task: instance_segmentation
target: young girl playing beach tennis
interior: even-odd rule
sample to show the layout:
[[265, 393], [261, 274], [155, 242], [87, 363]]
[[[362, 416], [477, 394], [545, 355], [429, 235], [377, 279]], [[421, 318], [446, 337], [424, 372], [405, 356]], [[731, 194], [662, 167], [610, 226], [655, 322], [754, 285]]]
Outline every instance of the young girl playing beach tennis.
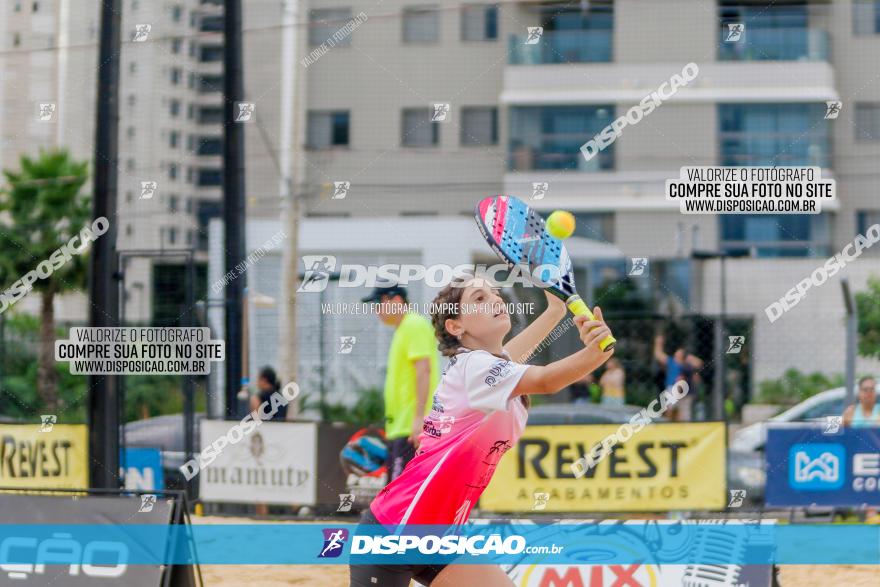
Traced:
[[[442, 309], [432, 317], [441, 353], [451, 358], [435, 391], [432, 411], [425, 419], [417, 453], [401, 474], [381, 491], [361, 518], [361, 524], [381, 525], [389, 529], [418, 524], [455, 525], [464, 523], [492, 476], [502, 455], [516, 444], [525, 427], [530, 394], [554, 394], [601, 366], [614, 353], [600, 351], [599, 342], [611, 334], [598, 307], [594, 309], [595, 321], [579, 315], [572, 320], [585, 347], [567, 357], [542, 367], [523, 364], [567, 312], [563, 302], [547, 292], [548, 308], [518, 335], [503, 343], [512, 326], [500, 293], [481, 278], [468, 277], [457, 280], [439, 292], [432, 307]], [[511, 587], [512, 583], [498, 565], [350, 565], [350, 587], [407, 587], [411, 579], [432, 587], [447, 586]]]

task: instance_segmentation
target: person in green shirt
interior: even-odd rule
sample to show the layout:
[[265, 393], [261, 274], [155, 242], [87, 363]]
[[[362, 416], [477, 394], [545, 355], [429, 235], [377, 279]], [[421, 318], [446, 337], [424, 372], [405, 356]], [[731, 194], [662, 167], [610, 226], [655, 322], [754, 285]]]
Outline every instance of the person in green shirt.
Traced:
[[436, 338], [430, 321], [417, 313], [408, 311], [407, 292], [404, 287], [395, 284], [377, 287], [362, 302], [379, 302], [377, 313], [381, 321], [395, 329], [388, 354], [384, 392], [385, 414], [385, 432], [388, 449], [387, 465], [389, 482], [401, 474], [408, 462], [414, 457], [423, 427], [423, 420], [431, 409], [433, 394], [439, 380], [439, 363]]

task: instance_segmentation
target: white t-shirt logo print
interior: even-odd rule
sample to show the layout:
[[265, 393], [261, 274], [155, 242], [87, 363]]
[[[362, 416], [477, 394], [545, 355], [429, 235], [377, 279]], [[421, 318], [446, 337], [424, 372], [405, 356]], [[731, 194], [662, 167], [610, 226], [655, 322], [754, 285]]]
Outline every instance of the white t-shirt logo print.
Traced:
[[498, 360], [489, 370], [489, 374], [485, 380], [485, 384], [492, 386], [499, 381], [511, 373], [512, 369], [512, 365], [510, 361], [504, 360]]

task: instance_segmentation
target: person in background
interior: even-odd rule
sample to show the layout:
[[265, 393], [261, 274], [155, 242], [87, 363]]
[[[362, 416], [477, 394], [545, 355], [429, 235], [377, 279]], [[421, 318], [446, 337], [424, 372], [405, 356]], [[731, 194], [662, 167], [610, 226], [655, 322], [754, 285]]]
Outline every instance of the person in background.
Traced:
[[592, 373], [588, 373], [580, 379], [571, 384], [568, 388], [570, 401], [575, 404], [590, 403], [594, 402], [593, 396], [594, 394], [595, 379]]
[[625, 372], [618, 359], [612, 357], [607, 361], [605, 370], [599, 380], [599, 384], [602, 390], [601, 403], [603, 405], [621, 406], [625, 404], [625, 394], [624, 390], [625, 378]]
[[[853, 405], [848, 406], [843, 412], [843, 423], [846, 428], [880, 427], [880, 406], [876, 401], [876, 380], [870, 376], [859, 378], [858, 387], [858, 401]], [[870, 507], [865, 510], [865, 522], [872, 524], [880, 524], [880, 516], [876, 507]]]
[[[250, 411], [256, 410], [263, 402], [269, 401], [272, 394], [280, 391], [281, 387], [274, 369], [269, 366], [264, 366], [260, 372], [257, 381], [258, 392], [250, 397]], [[287, 405], [279, 405], [277, 410], [273, 416], [271, 421], [286, 421]]]
[[[280, 391], [281, 387], [275, 371], [269, 366], [264, 366], [260, 371], [257, 381], [257, 393], [250, 396], [250, 410], [253, 411], [258, 409], [261, 404], [269, 401], [273, 393]], [[286, 421], [287, 405], [279, 405], [276, 413], [272, 416], [271, 421]], [[264, 516], [269, 514], [269, 509], [267, 504], [257, 503], [255, 506], [255, 514]], [[251, 442], [258, 442], [257, 437], [262, 441], [262, 436], [254, 436]]]
[[665, 339], [664, 335], [659, 335], [655, 338], [654, 351], [654, 358], [665, 368], [665, 390], [669, 389], [679, 381], [684, 381], [688, 386], [689, 392], [677, 402], [671, 411], [670, 417], [674, 421], [692, 421], [692, 410], [694, 386], [694, 373], [703, 367], [704, 363], [702, 359], [689, 353], [682, 347], [678, 347], [671, 356], [664, 353]]
[[876, 401], [876, 381], [873, 377], [867, 376], [860, 379], [858, 383], [858, 401], [853, 405], [847, 407], [843, 414], [843, 424], [847, 427], [857, 428], [875, 426], [880, 426], [880, 406]]
[[424, 425], [424, 419], [431, 410], [433, 393], [439, 381], [439, 355], [433, 327], [429, 320], [417, 313], [408, 311], [407, 290], [398, 284], [387, 284], [375, 288], [370, 295], [362, 299], [363, 303], [379, 302], [377, 313], [381, 322], [396, 329], [388, 353], [384, 392], [385, 414], [385, 431], [388, 454], [387, 468], [389, 482], [398, 477], [415, 454]]

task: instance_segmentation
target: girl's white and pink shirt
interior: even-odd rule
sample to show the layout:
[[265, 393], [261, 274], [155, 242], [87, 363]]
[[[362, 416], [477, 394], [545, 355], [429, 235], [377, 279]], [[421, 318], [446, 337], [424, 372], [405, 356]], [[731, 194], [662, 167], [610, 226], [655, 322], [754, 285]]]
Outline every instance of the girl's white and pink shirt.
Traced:
[[370, 505], [373, 516], [384, 526], [419, 524], [455, 525], [465, 523], [471, 510], [490, 481], [498, 463], [504, 453], [515, 445], [524, 430], [528, 414], [519, 396], [511, 398], [511, 393], [529, 366], [513, 362], [505, 350], [503, 359], [484, 350], [461, 349], [445, 368], [435, 393], [431, 413], [425, 418], [419, 448], [400, 476], [384, 487]]

